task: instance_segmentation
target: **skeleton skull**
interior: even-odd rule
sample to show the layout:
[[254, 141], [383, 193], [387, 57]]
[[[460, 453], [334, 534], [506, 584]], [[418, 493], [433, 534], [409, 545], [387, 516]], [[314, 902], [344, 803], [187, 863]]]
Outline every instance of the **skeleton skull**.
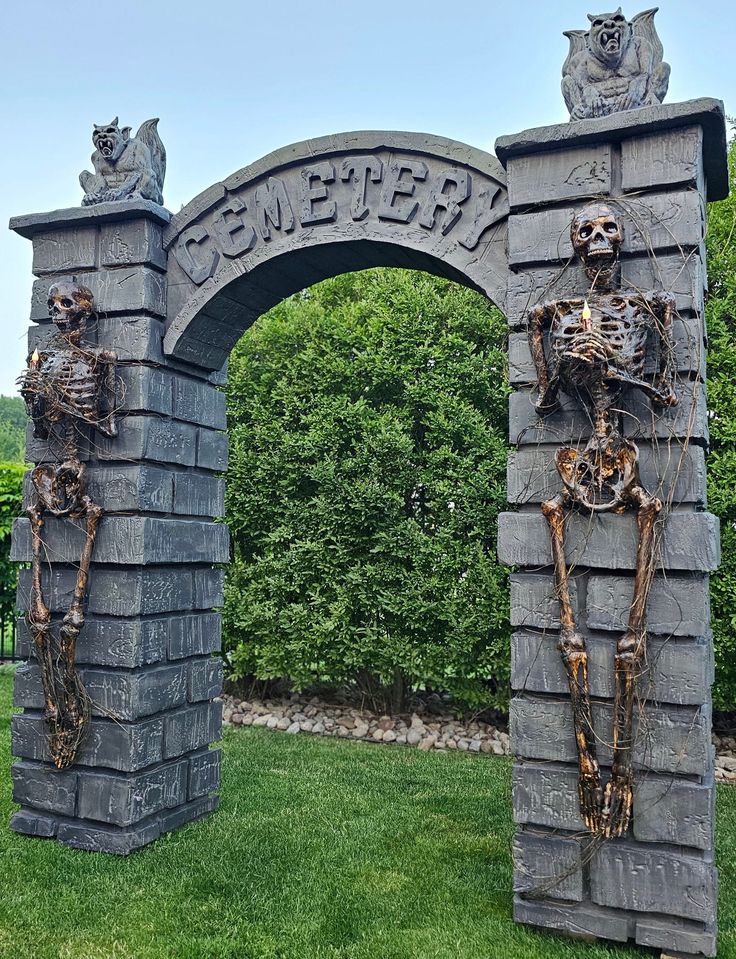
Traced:
[[83, 329], [86, 320], [93, 314], [93, 296], [90, 290], [76, 282], [76, 277], [69, 281], [61, 281], [52, 285], [49, 289], [47, 304], [50, 318], [61, 332], [71, 332]]
[[623, 228], [615, 212], [604, 203], [591, 203], [582, 209], [574, 218], [571, 227], [571, 240], [575, 252], [580, 258], [591, 282], [598, 277], [609, 279], [617, 264], [621, 245], [623, 240]]

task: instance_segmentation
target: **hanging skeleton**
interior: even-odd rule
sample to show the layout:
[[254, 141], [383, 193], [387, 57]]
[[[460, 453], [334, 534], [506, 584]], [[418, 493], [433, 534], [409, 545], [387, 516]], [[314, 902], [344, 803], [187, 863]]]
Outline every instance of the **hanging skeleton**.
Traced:
[[[102, 510], [86, 493], [86, 468], [79, 460], [79, 440], [86, 425], [109, 437], [118, 434], [113, 411], [116, 354], [83, 344], [87, 323], [93, 315], [93, 294], [73, 278], [50, 286], [47, 310], [58, 331], [28, 358], [28, 368], [18, 382], [37, 438], [47, 441], [52, 462], [39, 465], [31, 472], [32, 496], [29, 508], [32, 540], [32, 579], [28, 621], [41, 674], [51, 756], [58, 769], [72, 765], [90, 718], [89, 700], [75, 666], [76, 641], [84, 623], [84, 609], [91, 557]], [[86, 521], [86, 537], [79, 563], [72, 600], [56, 637], [53, 633], [50, 610], [44, 600], [41, 583], [44, 514]]]
[[[550, 529], [556, 593], [560, 606], [561, 633], [559, 647], [568, 677], [579, 763], [579, 800], [583, 820], [591, 831], [611, 838], [627, 831], [632, 811], [634, 685], [646, 651], [646, 606], [653, 574], [655, 545], [655, 521], [663, 505], [641, 485], [638, 470], [638, 447], [623, 437], [615, 404], [624, 388], [637, 388], [649, 396], [654, 405], [665, 407], [677, 404], [671, 373], [673, 298], [669, 293], [620, 290], [617, 262], [624, 232], [616, 213], [603, 203], [590, 203], [574, 218], [571, 229], [572, 244], [592, 285], [586, 299], [571, 298], [547, 302], [534, 308], [529, 315], [529, 341], [540, 389], [536, 410], [543, 415], [558, 409], [558, 390], [578, 399], [589, 413], [593, 434], [583, 450], [565, 446], [556, 453], [556, 464], [563, 486], [561, 493], [541, 505]], [[571, 509], [590, 514], [606, 512], [622, 513], [628, 509], [635, 510], [639, 530], [633, 598], [626, 631], [616, 646], [612, 777], [603, 790], [597, 757], [591, 711], [586, 644], [574, 621], [564, 549], [564, 523]], [[644, 370], [647, 345], [653, 338], [658, 349], [655, 375], [648, 382]], [[549, 347], [545, 351], [545, 332], [549, 329]]]

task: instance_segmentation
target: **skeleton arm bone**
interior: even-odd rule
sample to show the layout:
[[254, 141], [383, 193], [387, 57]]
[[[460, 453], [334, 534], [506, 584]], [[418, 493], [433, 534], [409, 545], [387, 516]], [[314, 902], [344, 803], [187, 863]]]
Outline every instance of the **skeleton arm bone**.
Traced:
[[658, 338], [659, 368], [655, 382], [659, 395], [655, 401], [671, 407], [678, 403], [673, 387], [673, 365], [674, 345], [672, 329], [675, 305], [674, 297], [669, 292], [657, 291], [647, 295], [647, 304], [656, 320], [656, 331]]
[[555, 311], [554, 304], [548, 302], [537, 306], [531, 310], [528, 316], [528, 333], [530, 349], [540, 391], [539, 397], [535, 406], [538, 413], [542, 415], [552, 412], [560, 406], [557, 398], [558, 388], [556, 378], [550, 381], [544, 347], [544, 331], [551, 324]]

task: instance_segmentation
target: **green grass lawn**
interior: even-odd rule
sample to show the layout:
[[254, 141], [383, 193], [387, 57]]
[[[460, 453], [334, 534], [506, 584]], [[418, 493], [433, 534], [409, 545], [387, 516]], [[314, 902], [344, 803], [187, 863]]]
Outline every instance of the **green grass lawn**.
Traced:
[[[511, 959], [625, 957], [647, 954], [634, 949], [575, 942], [515, 926], [511, 919], [511, 866], [510, 763], [503, 759], [380, 747], [252, 729], [226, 732], [222, 807], [217, 814], [168, 836], [126, 859], [68, 850], [54, 842], [17, 837], [5, 827], [11, 812], [9, 727], [11, 676], [0, 668], [0, 956], [9, 959], [324, 959]], [[719, 791], [721, 894], [721, 957], [736, 956], [733, 846], [736, 788]]]

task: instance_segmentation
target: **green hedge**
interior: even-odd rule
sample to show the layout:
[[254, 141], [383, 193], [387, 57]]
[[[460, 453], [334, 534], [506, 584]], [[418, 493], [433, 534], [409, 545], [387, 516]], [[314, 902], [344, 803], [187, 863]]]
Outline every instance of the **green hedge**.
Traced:
[[15, 615], [15, 601], [17, 578], [17, 566], [10, 561], [10, 546], [12, 522], [20, 514], [22, 506], [22, 492], [25, 464], [12, 462], [0, 462], [0, 618], [6, 625], [5, 633], [0, 633], [0, 657], [9, 650], [12, 633], [12, 621]]
[[289, 299], [262, 318], [236, 348], [231, 358], [228, 393], [231, 451], [226, 509], [237, 557], [228, 577], [225, 614], [226, 648], [235, 676], [290, 677], [298, 687], [319, 680], [334, 682], [356, 681], [388, 707], [399, 708], [408, 685], [447, 689], [469, 707], [505, 701], [508, 667], [508, 575], [495, 561], [496, 519], [505, 502], [507, 372], [505, 319], [484, 297], [450, 282], [406, 270], [376, 270], [337, 277]]
[[[507, 362], [505, 322], [480, 295], [427, 275], [400, 271], [369, 271], [333, 279], [290, 299], [260, 319], [232, 354], [228, 395], [231, 445], [227, 508], [237, 554], [226, 587], [225, 648], [235, 676], [288, 677], [299, 687], [317, 680], [357, 682], [399, 705], [407, 684], [447, 689], [468, 707], [504, 704], [509, 667], [507, 575], [495, 562], [496, 517], [505, 500]], [[710, 290], [707, 305], [712, 450], [709, 459], [709, 508], [722, 518], [723, 564], [711, 581], [716, 661], [715, 705], [736, 709], [736, 201], [733, 197], [709, 207], [708, 249]]]
[[[733, 193], [728, 199], [710, 206], [707, 238], [709, 291], [706, 310], [709, 344], [708, 367], [708, 395], [711, 414], [710, 424], [711, 450], [708, 460], [708, 507], [721, 519], [722, 564], [711, 580], [711, 600], [716, 660], [716, 681], [714, 689], [714, 704], [721, 709], [736, 709], [736, 197]], [[729, 153], [730, 174], [732, 183], [736, 174], [736, 144], [732, 142]]]

